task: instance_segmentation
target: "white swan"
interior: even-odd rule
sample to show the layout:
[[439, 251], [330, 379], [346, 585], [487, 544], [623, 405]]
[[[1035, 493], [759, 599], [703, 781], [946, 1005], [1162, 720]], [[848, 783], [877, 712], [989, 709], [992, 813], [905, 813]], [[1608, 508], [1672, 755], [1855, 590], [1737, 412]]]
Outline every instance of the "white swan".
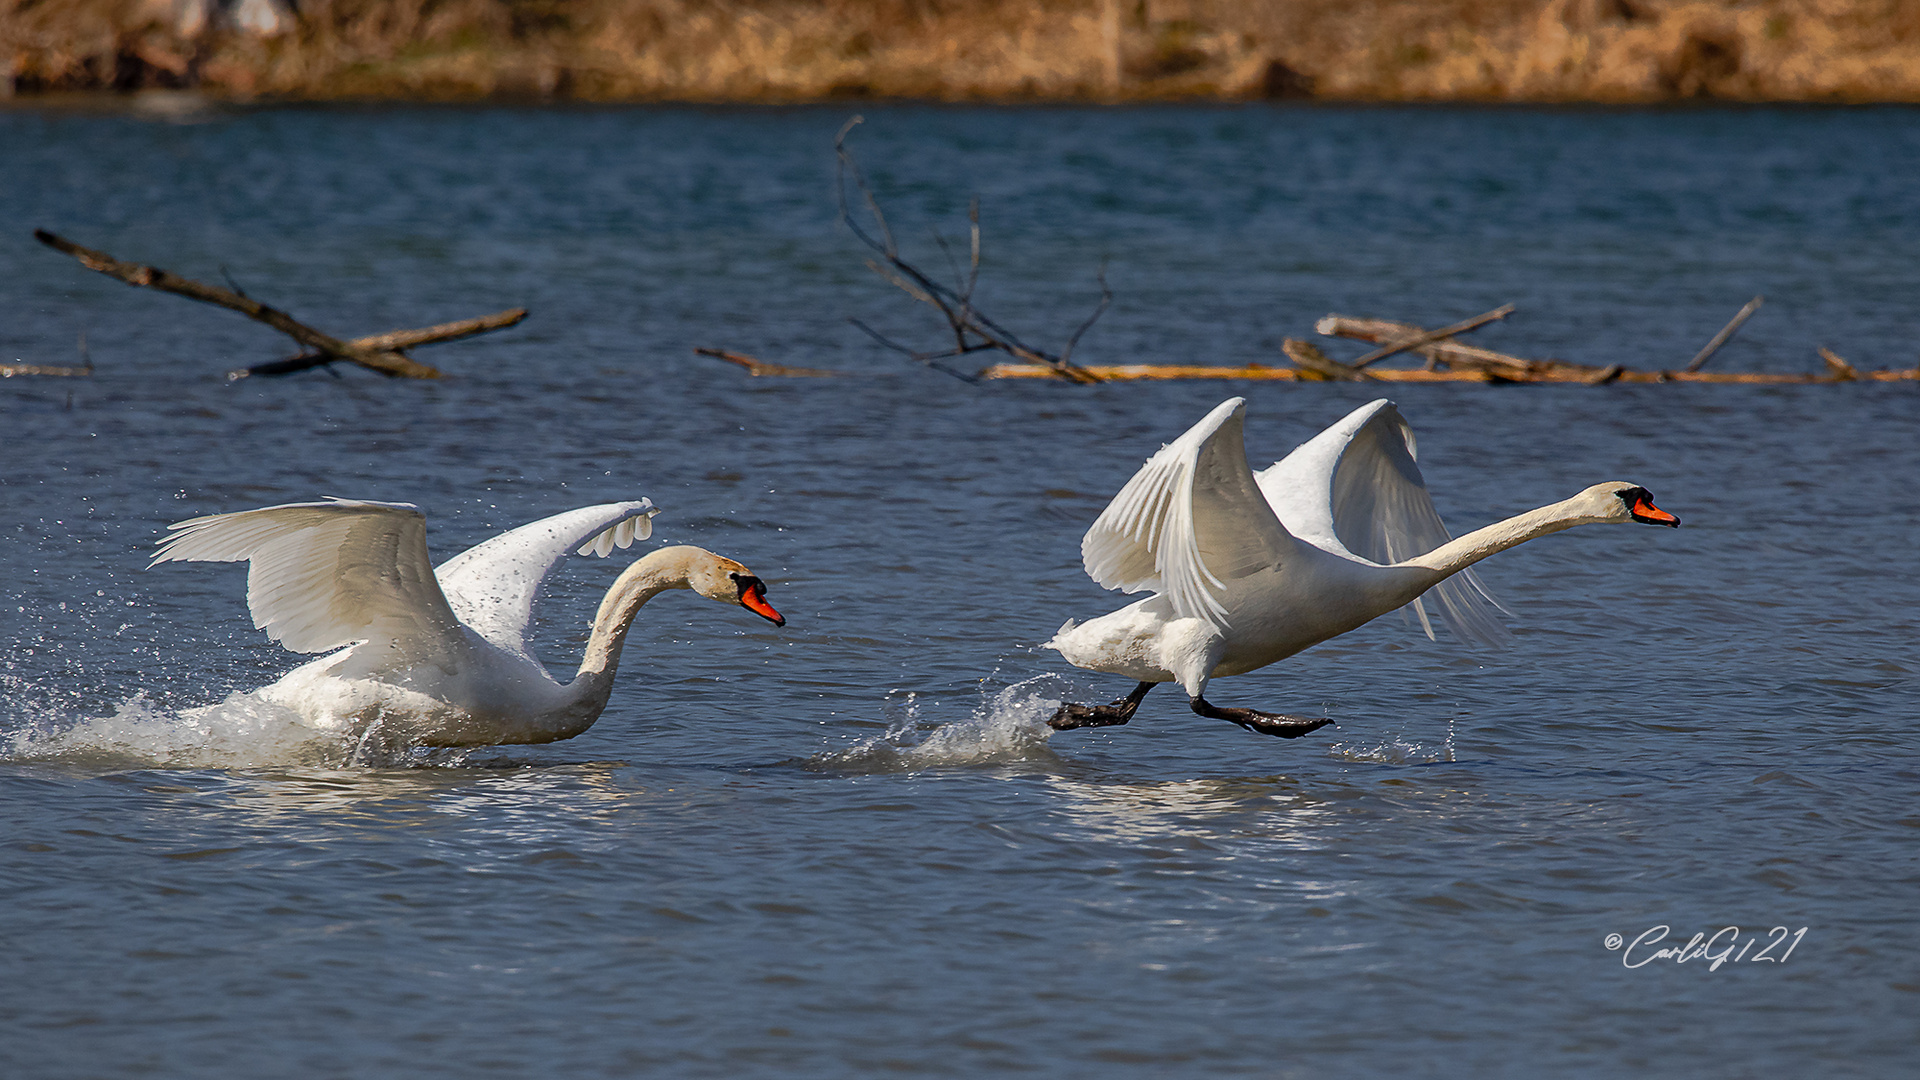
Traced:
[[172, 525], [151, 565], [172, 561], [249, 561], [248, 604], [256, 625], [293, 652], [335, 652], [300, 667], [258, 692], [262, 698], [298, 712], [309, 724], [328, 730], [364, 730], [379, 722], [383, 735], [424, 745], [457, 746], [548, 742], [578, 735], [594, 723], [608, 701], [623, 643], [638, 609], [664, 589], [689, 588], [713, 600], [742, 606], [780, 626], [786, 621], [764, 598], [765, 585], [742, 564], [689, 545], [659, 549], [636, 561], [617, 578], [600, 605], [579, 671], [569, 683], [558, 683], [529, 651], [524, 639], [540, 583], [571, 549], [603, 555], [651, 535], [652, 502], [646, 499], [585, 507], [524, 525], [488, 540], [434, 568], [429, 563], [423, 514], [413, 505], [333, 499], [196, 518]]
[[1678, 527], [1679, 519], [1655, 507], [1646, 489], [1618, 481], [1596, 485], [1571, 498], [1451, 539], [1428, 494], [1415, 460], [1414, 435], [1391, 402], [1382, 399], [1361, 407], [1258, 475], [1250, 471], [1243, 444], [1244, 398], [1232, 398], [1153, 456], [1121, 490], [1082, 539], [1083, 565], [1097, 584], [1130, 593], [1151, 590], [1155, 595], [1083, 624], [1068, 621], [1047, 645], [1077, 666], [1140, 680], [1131, 695], [1105, 706], [1064, 704], [1049, 723], [1057, 729], [1125, 724], [1153, 685], [1176, 681], [1189, 693], [1192, 711], [1271, 735], [1297, 737], [1332, 721], [1213, 706], [1203, 696], [1210, 679], [1261, 668], [1409, 604], [1432, 636], [1423, 594], [1454, 631], [1471, 640], [1497, 640], [1506, 633], [1495, 615], [1500, 610], [1467, 568], [1483, 558], [1533, 538], [1584, 524], [1633, 521]]

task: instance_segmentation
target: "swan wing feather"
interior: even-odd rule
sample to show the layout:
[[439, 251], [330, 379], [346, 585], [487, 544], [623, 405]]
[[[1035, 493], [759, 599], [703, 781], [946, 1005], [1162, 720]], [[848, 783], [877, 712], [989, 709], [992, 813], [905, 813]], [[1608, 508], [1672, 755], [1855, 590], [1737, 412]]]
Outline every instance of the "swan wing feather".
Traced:
[[324, 502], [296, 503], [192, 519], [172, 524], [150, 566], [169, 561], [249, 561], [247, 601], [255, 626], [292, 651], [317, 654], [360, 641], [374, 646], [360, 662], [437, 662], [450, 667], [465, 648], [465, 638], [429, 564], [423, 514], [411, 504], [332, 499]]
[[[1258, 475], [1258, 484], [1287, 528], [1300, 538], [1328, 550], [1341, 550], [1378, 565], [1392, 565], [1432, 551], [1452, 539], [1428, 492], [1418, 465], [1415, 434], [1393, 403], [1382, 398], [1357, 409]], [[1499, 617], [1504, 611], [1470, 569], [1444, 580], [1407, 606], [1429, 637], [1435, 636], [1426, 606], [1431, 603], [1450, 630], [1466, 641], [1495, 646], [1509, 637]]]
[[481, 637], [504, 650], [532, 658], [524, 641], [542, 582], [570, 551], [604, 557], [617, 547], [624, 549], [651, 536], [651, 517], [658, 512], [649, 498], [583, 507], [523, 525], [493, 537], [438, 566], [438, 580], [455, 614]]
[[1228, 625], [1224, 601], [1229, 581], [1282, 563], [1291, 540], [1260, 492], [1246, 460], [1243, 435], [1244, 398], [1234, 398], [1222, 403], [1192, 428], [1151, 457], [1113, 499], [1082, 540], [1082, 556], [1087, 573], [1097, 584], [1124, 592], [1157, 591], [1171, 603], [1177, 617], [1201, 618], [1224, 632]]

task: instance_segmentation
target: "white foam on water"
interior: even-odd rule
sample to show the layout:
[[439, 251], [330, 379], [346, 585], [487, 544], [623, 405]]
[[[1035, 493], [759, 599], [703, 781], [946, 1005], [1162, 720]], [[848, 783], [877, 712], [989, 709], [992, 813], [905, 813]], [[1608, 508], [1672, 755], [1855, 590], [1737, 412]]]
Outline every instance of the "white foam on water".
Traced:
[[308, 726], [291, 710], [268, 703], [249, 692], [235, 692], [213, 705], [176, 709], [159, 705], [141, 691], [115, 707], [109, 715], [86, 715], [85, 705], [36, 694], [22, 680], [7, 678], [4, 689], [8, 703], [6, 721], [0, 732], [0, 763], [49, 763], [101, 768], [239, 768], [289, 765], [354, 766], [395, 766], [456, 764], [465, 753], [391, 745], [380, 740], [378, 723], [362, 732], [328, 732]]
[[1046, 722], [1060, 708], [1067, 686], [1064, 679], [1045, 674], [1008, 686], [982, 698], [969, 717], [941, 723], [924, 717], [917, 694], [908, 694], [903, 709], [884, 733], [844, 750], [819, 753], [805, 760], [809, 767], [843, 770], [892, 772], [1052, 758], [1049, 741], [1053, 731]]

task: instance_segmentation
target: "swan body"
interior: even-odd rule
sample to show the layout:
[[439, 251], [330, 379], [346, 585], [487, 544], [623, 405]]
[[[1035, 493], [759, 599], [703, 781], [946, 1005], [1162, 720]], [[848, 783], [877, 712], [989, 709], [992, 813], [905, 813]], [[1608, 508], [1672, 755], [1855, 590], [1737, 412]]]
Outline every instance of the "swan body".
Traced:
[[562, 684], [534, 657], [524, 641], [540, 585], [568, 551], [606, 555], [650, 536], [654, 506], [646, 499], [584, 507], [509, 530], [435, 567], [429, 563], [423, 514], [410, 504], [331, 499], [197, 518], [172, 525], [152, 564], [173, 561], [249, 561], [248, 602], [255, 625], [291, 651], [328, 654], [297, 668], [257, 693], [320, 729], [364, 731], [379, 723], [385, 735], [425, 745], [458, 746], [546, 742], [573, 737], [589, 728], [608, 702], [625, 638], [638, 609], [663, 590], [686, 588], [714, 600], [745, 607], [780, 626], [785, 621], [764, 599], [765, 585], [743, 565], [694, 546], [664, 547], [636, 561], [617, 578], [600, 605], [580, 669]]
[[1052, 723], [1059, 728], [1125, 723], [1151, 686], [1174, 681], [1187, 691], [1194, 711], [1276, 735], [1299, 735], [1329, 722], [1211, 706], [1203, 696], [1211, 679], [1256, 670], [1406, 606], [1433, 635], [1429, 604], [1452, 630], [1468, 640], [1492, 643], [1504, 638], [1499, 608], [1468, 568], [1480, 559], [1538, 536], [1586, 524], [1633, 521], [1678, 526], [1678, 519], [1654, 506], [1644, 488], [1620, 482], [1597, 484], [1568, 499], [1452, 539], [1434, 507], [1417, 465], [1412, 431], [1391, 402], [1381, 399], [1363, 406], [1257, 475], [1248, 465], [1243, 442], [1244, 399], [1233, 397], [1153, 456], [1114, 498], [1082, 540], [1083, 563], [1090, 577], [1105, 587], [1153, 595], [1082, 624], [1070, 620], [1047, 644], [1076, 666], [1137, 679], [1135, 693], [1109, 706], [1064, 705]]

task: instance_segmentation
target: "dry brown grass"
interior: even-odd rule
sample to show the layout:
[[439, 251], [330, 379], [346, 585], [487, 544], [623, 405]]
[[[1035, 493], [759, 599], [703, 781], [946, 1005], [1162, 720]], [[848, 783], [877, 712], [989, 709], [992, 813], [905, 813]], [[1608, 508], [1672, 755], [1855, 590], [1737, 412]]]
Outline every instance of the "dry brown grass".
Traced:
[[296, 30], [266, 41], [222, 26], [189, 36], [177, 25], [184, 0], [0, 0], [0, 93], [189, 86], [229, 97], [795, 101], [867, 96], [948, 100], [1137, 100], [1314, 97], [1323, 99], [1650, 102], [1682, 99], [1920, 101], [1920, 0], [846, 0], [301, 0]]

